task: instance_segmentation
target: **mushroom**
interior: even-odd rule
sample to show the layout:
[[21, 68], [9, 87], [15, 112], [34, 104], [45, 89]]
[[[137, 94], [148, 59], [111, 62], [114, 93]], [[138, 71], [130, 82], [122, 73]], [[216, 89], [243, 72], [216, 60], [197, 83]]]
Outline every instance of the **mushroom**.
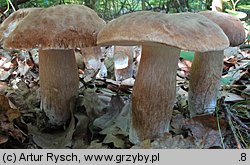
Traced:
[[[216, 105], [217, 95], [219, 91], [220, 84], [220, 80], [223, 68], [223, 51], [219, 51], [215, 52], [204, 52], [206, 53], [196, 52], [195, 55], [190, 72], [189, 95], [189, 109], [191, 117], [196, 116], [201, 114], [212, 113], [215, 111]], [[239, 19], [235, 17], [225, 13], [213, 11], [206, 11], [198, 13], [206, 17], [220, 26], [220, 27], [228, 37], [231, 46], [235, 46], [241, 44], [245, 39], [245, 33], [244, 28]], [[216, 35], [214, 35], [214, 39], [209, 42], [212, 42], [218, 40]]]
[[23, 8], [25, 9], [20, 9], [12, 13], [1, 23], [0, 28], [0, 39], [1, 41], [5, 40], [6, 36], [7, 38], [8, 36], [16, 27], [20, 21], [30, 13], [34, 11], [38, 11], [43, 9], [41, 8]]
[[70, 117], [70, 109], [74, 108], [74, 103], [78, 95], [78, 88], [79, 84], [77, 64], [76, 63], [74, 53], [74, 48], [78, 47], [82, 48], [96, 45], [96, 37], [98, 32], [106, 23], [91, 9], [82, 5], [59, 5], [56, 6], [31, 12], [25, 16], [23, 18], [8, 35], [4, 37], [3, 44], [4, 48], [13, 49], [22, 49], [27, 50], [38, 47], [39, 49], [39, 71], [40, 81], [41, 103], [41, 108], [45, 113], [48, 118], [48, 123], [52, 125], [59, 126], [65, 124]]
[[[97, 45], [119, 45], [123, 46], [142, 45], [142, 55], [132, 95], [132, 125], [131, 125], [129, 138], [132, 143], [138, 143], [145, 139], [153, 139], [169, 131], [169, 127], [176, 94], [176, 77], [177, 65], [180, 52], [180, 49], [204, 52], [216, 50], [222, 50], [229, 45], [228, 39], [218, 25], [217, 25], [205, 17], [198, 14], [190, 13], [168, 14], [146, 11], [142, 11], [124, 15], [108, 23], [99, 33], [97, 37]], [[214, 37], [215, 35], [218, 39], [213, 42], [210, 42]]]
[[131, 46], [115, 46], [114, 49], [114, 67], [115, 77], [116, 81], [121, 81], [126, 79], [134, 77], [133, 76], [133, 62], [134, 48]]
[[231, 47], [237, 46], [244, 42], [246, 37], [244, 26], [242, 24], [239, 18], [236, 17], [226, 13], [213, 11], [203, 11], [198, 13], [206, 17], [215, 23], [220, 26], [220, 27], [224, 32], [227, 36], [229, 40], [230, 44]]
[[87, 70], [88, 69], [98, 70], [101, 66], [101, 60], [103, 57], [101, 50], [101, 48], [97, 46], [93, 47], [91, 47], [83, 48], [81, 49], [81, 53], [83, 57], [83, 61], [86, 66]]

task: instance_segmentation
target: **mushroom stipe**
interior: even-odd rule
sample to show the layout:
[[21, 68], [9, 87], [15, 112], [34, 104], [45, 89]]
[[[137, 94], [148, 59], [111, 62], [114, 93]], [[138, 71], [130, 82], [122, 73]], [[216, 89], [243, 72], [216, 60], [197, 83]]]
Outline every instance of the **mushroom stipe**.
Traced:
[[[176, 91], [175, 86], [176, 81], [177, 63], [181, 49], [194, 51], [198, 52], [221, 51], [228, 47], [229, 42], [226, 36], [220, 27], [205, 17], [198, 14], [191, 13], [169, 14], [146, 11], [141, 11], [124, 15], [108, 23], [99, 33], [97, 37], [97, 43], [101, 46], [118, 45], [122, 46], [129, 45], [142, 45], [142, 52], [141, 59], [132, 95], [132, 121], [129, 140], [133, 143], [138, 143], [146, 139], [153, 139], [162, 136], [164, 133], [169, 131], [170, 121], [172, 116], [172, 112], [175, 100]], [[213, 39], [216, 35], [216, 40]]]
[[[203, 114], [213, 113], [215, 111], [217, 98], [219, 92], [220, 84], [220, 79], [222, 74], [223, 64], [223, 59], [224, 55], [223, 51], [218, 50], [217, 52], [204, 52], [206, 53], [196, 52], [195, 57], [193, 61], [190, 73], [189, 90], [189, 109], [191, 117]], [[244, 28], [239, 19], [229, 14], [213, 11], [204, 11], [198, 13], [202, 15], [213, 21], [215, 23], [219, 25], [224, 32], [228, 38], [231, 46], [237, 46], [245, 41], [245, 32]]]
[[[9, 49], [19, 49], [28, 50], [34, 48], [39, 48], [39, 64], [41, 103], [41, 109], [44, 111], [48, 118], [48, 124], [54, 127], [64, 125], [70, 118], [71, 107], [70, 106], [78, 95], [78, 88], [79, 84], [78, 71], [74, 54], [74, 48], [78, 47], [82, 48], [87, 47], [96, 46], [97, 35], [100, 30], [105, 25], [105, 21], [100, 18], [95, 11], [83, 5], [59, 5], [54, 7], [34, 9], [21, 9], [11, 14], [0, 26], [0, 37], [3, 43], [3, 47]], [[8, 26], [10, 24], [13, 26]]]

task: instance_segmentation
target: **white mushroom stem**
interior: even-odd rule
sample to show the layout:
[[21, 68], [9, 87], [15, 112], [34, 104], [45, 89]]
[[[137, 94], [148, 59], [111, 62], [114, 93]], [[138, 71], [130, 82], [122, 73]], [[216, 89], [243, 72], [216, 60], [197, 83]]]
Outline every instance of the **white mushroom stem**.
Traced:
[[175, 101], [176, 97], [176, 75], [179, 55], [180, 53], [180, 49], [172, 47], [159, 44], [154, 44], [153, 46], [145, 45], [142, 46], [142, 55], [135, 83], [133, 90], [132, 103], [132, 125], [130, 131], [130, 141], [135, 144], [145, 139], [153, 139], [160, 136], [166, 132], [168, 132], [173, 108]]
[[39, 69], [41, 97], [41, 108], [49, 119], [49, 123], [53, 125], [63, 125], [70, 117], [70, 105], [76, 105], [73, 103], [76, 99], [78, 95], [78, 89], [79, 83], [77, 66], [74, 54], [74, 50], [59, 50], [53, 49], [51, 50], [39, 50]]
[[208, 52], [202, 53], [196, 52], [195, 55], [192, 65], [190, 73], [189, 94], [189, 109], [191, 117], [197, 116], [197, 115], [210, 113], [214, 112], [216, 107], [217, 95], [219, 91], [220, 85], [220, 80], [223, 68], [223, 51], [214, 51], [212, 52]]
[[133, 58], [134, 48], [131, 46], [115, 46], [114, 49], [114, 67], [115, 77], [116, 81], [121, 81], [125, 79], [132, 78], [133, 74]]

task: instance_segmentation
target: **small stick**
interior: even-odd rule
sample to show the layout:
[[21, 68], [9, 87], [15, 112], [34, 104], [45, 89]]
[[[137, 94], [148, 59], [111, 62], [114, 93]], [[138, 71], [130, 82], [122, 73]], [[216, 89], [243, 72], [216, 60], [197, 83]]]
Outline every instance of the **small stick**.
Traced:
[[238, 122], [238, 124], [249, 131], [250, 131], [250, 128], [245, 124], [237, 117], [231, 112], [229, 111], [231, 117], [237, 122]]
[[233, 125], [231, 118], [230, 112], [228, 108], [225, 104], [224, 99], [225, 101], [225, 99], [224, 95], [221, 99], [221, 107], [224, 112], [229, 125], [232, 132], [234, 136], [236, 143], [237, 149], [242, 149], [242, 147], [240, 143], [240, 141], [237, 136], [236, 134], [236, 130], [234, 126]]
[[39, 65], [36, 64], [30, 51], [28, 51], [29, 57], [33, 65], [33, 67], [38, 68], [39, 68]]
[[5, 17], [3, 18], [6, 19], [7, 18], [6, 14], [0, 9], [1, 16]]

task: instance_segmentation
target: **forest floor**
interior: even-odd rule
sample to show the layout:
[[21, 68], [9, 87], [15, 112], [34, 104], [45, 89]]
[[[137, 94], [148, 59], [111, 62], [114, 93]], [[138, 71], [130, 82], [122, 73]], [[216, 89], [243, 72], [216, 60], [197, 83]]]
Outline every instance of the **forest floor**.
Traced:
[[[79, 96], [73, 116], [64, 130], [51, 133], [42, 132], [37, 121], [40, 112], [39, 75], [39, 67], [37, 51], [33, 50], [29, 52], [17, 51], [9, 52], [0, 48], [0, 148], [110, 148], [250, 148], [250, 49], [246, 48], [227, 55], [224, 60], [224, 65], [222, 81], [216, 114], [200, 116], [190, 119], [187, 108], [188, 88], [188, 78], [189, 72], [192, 62], [185, 59], [180, 59], [177, 80], [177, 95], [173, 113], [170, 132], [162, 137], [153, 141], [147, 140], [138, 145], [134, 145], [130, 143], [128, 137], [130, 124], [131, 96], [133, 84], [133, 78], [125, 85], [121, 85], [121, 81], [117, 81], [107, 78], [99, 78], [93, 77], [96, 73], [90, 70], [79, 69], [80, 84], [79, 89]], [[111, 67], [107, 67], [112, 78], [114, 73], [111, 68], [113, 68], [111, 63]]]

